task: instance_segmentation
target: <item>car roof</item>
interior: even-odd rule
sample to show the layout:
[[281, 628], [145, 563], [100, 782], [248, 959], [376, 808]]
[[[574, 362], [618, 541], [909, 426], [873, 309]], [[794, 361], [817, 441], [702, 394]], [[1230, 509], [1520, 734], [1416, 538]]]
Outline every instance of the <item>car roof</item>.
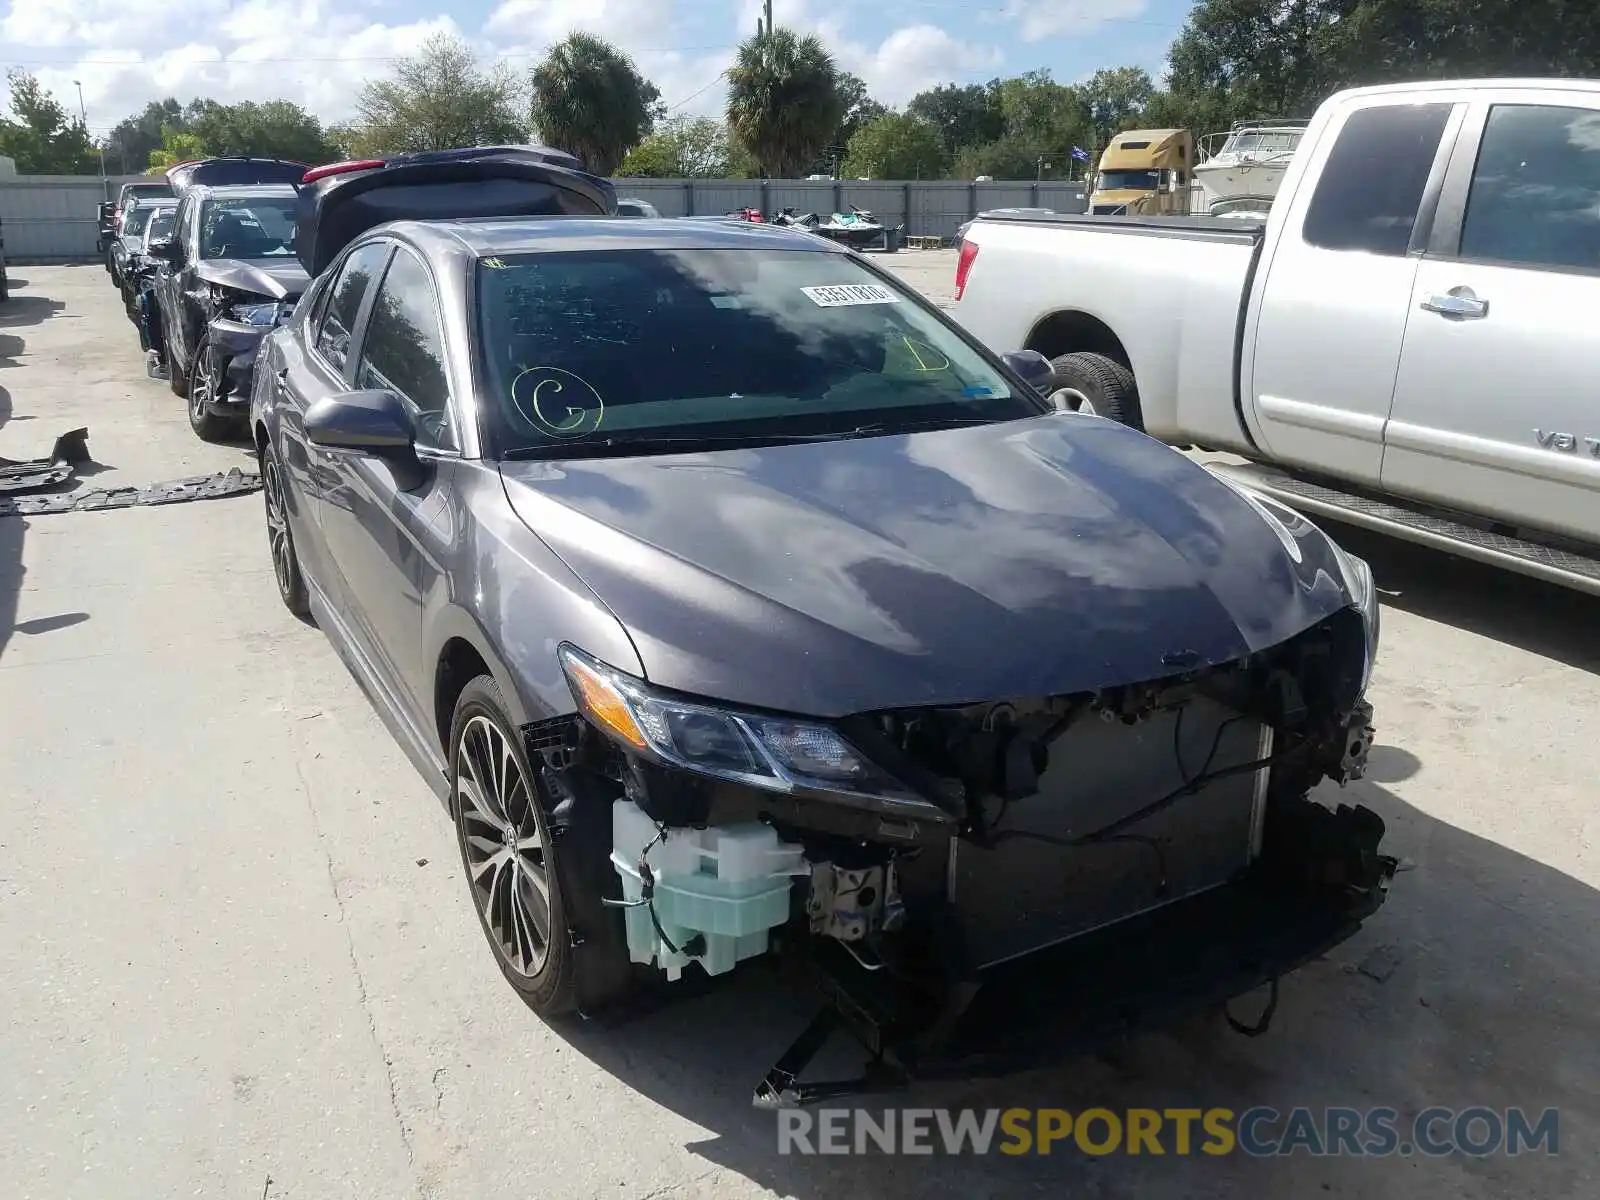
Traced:
[[844, 254], [844, 247], [815, 235], [798, 230], [737, 220], [687, 220], [683, 218], [548, 217], [500, 218], [398, 222], [389, 227], [418, 240], [449, 240], [464, 247], [476, 257], [510, 254], [611, 249], [752, 249], [794, 250]]

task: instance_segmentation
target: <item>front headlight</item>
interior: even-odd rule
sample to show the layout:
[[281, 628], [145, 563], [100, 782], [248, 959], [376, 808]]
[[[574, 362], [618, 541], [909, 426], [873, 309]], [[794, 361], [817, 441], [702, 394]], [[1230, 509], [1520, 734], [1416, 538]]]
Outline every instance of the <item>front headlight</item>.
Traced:
[[663, 693], [568, 646], [562, 646], [559, 657], [578, 707], [593, 725], [625, 748], [667, 765], [776, 792], [812, 791], [857, 806], [941, 820], [948, 819], [942, 810], [887, 774], [826, 723], [738, 711]]
[[235, 305], [229, 311], [229, 318], [253, 326], [270, 327], [277, 323], [281, 305], [275, 301], [268, 303], [252, 303]]

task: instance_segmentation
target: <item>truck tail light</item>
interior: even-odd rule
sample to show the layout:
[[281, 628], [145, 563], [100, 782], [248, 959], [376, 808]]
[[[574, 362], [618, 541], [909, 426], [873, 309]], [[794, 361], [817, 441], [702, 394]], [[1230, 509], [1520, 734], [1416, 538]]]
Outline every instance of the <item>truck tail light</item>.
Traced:
[[961, 300], [971, 269], [979, 251], [979, 245], [969, 236], [963, 239], [956, 265], [954, 299]]

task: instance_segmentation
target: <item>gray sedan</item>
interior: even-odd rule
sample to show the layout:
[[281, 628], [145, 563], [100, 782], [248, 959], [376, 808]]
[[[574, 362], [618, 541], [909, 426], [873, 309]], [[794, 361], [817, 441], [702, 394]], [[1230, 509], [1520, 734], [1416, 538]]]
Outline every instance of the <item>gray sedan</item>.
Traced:
[[[1033, 1065], [1053, 1038], [1089, 1037], [1132, 1010], [1163, 1013], [1258, 986], [1348, 936], [1381, 902], [1396, 862], [1376, 850], [1383, 822], [1365, 808], [1326, 809], [1305, 798], [1312, 783], [1360, 774], [1371, 732], [1363, 694], [1377, 643], [1376, 593], [1367, 570], [1294, 512], [1239, 491], [1157, 442], [1111, 421], [1050, 408], [1039, 355], [992, 355], [917, 295], [855, 254], [806, 234], [756, 225], [595, 216], [382, 223], [333, 248], [290, 322], [265, 340], [251, 407], [277, 584], [286, 605], [321, 624], [451, 811], [478, 920], [506, 979], [543, 1016], [593, 1010], [648, 982], [718, 974], [786, 947], [818, 968], [836, 1007], [900, 1079], [947, 1061], [996, 1064]], [[763, 1104], [818, 1099], [795, 1079], [820, 1035], [810, 1030], [761, 1084]]]

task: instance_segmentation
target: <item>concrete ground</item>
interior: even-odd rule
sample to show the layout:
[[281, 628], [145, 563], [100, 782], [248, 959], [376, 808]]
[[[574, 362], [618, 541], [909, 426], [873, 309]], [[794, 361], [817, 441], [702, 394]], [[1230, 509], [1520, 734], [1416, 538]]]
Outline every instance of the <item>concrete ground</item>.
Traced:
[[[549, 1029], [499, 979], [468, 903], [449, 822], [319, 632], [290, 618], [275, 596], [257, 495], [169, 507], [0, 519], [0, 987], [12, 1014], [0, 1039], [0, 1194], [11, 1200], [196, 1196], [250, 1200], [501, 1196], [877, 1200], [1077, 1195], [1148, 1200], [1329, 1196], [1417, 1200], [1595, 1195], [1600, 1104], [1600, 863], [1595, 848], [1600, 710], [1600, 605], [1539, 585], [1353, 533], [1348, 544], [1373, 562], [1388, 605], [1374, 695], [1381, 729], [1370, 776], [1347, 795], [1380, 810], [1408, 863], [1387, 906], [1359, 937], [1286, 981], [1276, 1025], [1255, 1041], [1201, 1019], [1049, 1071], [978, 1085], [921, 1089], [900, 1104], [1141, 1108], [1353, 1105], [1560, 1108], [1559, 1155], [1514, 1158], [1090, 1157], [1060, 1146], [1049, 1158], [780, 1158], [773, 1117], [748, 1107], [751, 1086], [809, 1015], [803, 1001], [755, 978], [612, 1031]], [[103, 472], [85, 486], [151, 482], [245, 462], [243, 450], [199, 444], [166, 386], [143, 378], [135, 338], [100, 268], [17, 268], [14, 300], [0, 308], [0, 455], [45, 454], [57, 433], [83, 423]], [[948, 266], [907, 251], [894, 267], [937, 287]]]

